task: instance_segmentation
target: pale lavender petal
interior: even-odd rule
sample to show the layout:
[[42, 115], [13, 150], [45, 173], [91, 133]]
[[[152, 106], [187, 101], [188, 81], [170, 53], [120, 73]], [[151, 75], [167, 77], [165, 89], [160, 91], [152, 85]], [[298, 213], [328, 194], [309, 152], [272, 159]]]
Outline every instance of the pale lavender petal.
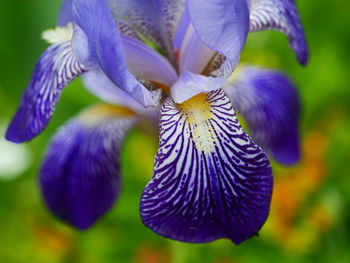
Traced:
[[299, 62], [304, 66], [308, 60], [308, 47], [298, 12], [294, 0], [251, 0], [250, 28], [250, 32], [255, 32], [263, 30], [276, 30], [285, 33], [288, 37], [290, 46], [294, 51]]
[[80, 230], [84, 230], [90, 227], [113, 206], [120, 192], [120, 148], [126, 135], [135, 121], [135, 117], [117, 113], [119, 109], [108, 106], [100, 106], [89, 110], [67, 124], [56, 134], [51, 143], [41, 169], [40, 180], [43, 197], [50, 211], [62, 220]]
[[253, 139], [257, 143], [278, 161], [285, 165], [293, 165], [300, 159], [300, 151], [298, 125], [298, 121], [300, 116], [300, 103], [298, 94], [293, 84], [285, 75], [280, 72], [254, 67], [245, 67], [238, 71], [240, 72], [234, 81], [224, 89], [226, 93], [231, 100], [235, 109], [246, 119], [249, 128]]
[[66, 26], [69, 23], [73, 22], [74, 18], [73, 20], [72, 8], [73, 0], [63, 0], [60, 13], [58, 20], [58, 25], [62, 27]]
[[66, 41], [59, 44], [54, 44], [47, 49], [40, 58], [33, 72], [31, 81], [22, 98], [20, 106], [9, 127], [6, 134], [7, 140], [18, 143], [30, 140], [39, 134], [46, 127], [50, 120], [63, 89], [67, 85], [74, 79], [85, 71], [84, 66], [79, 63], [72, 52], [70, 41]]
[[160, 235], [177, 240], [196, 243], [208, 242], [220, 238], [230, 238], [236, 245], [257, 234], [268, 216], [272, 191], [272, 171], [266, 155], [249, 137], [240, 126], [236, 118], [230, 102], [221, 89], [206, 95], [202, 94], [181, 105], [175, 104], [169, 97], [164, 104], [161, 115], [160, 144], [155, 160], [155, 170], [151, 181], [144, 190], [141, 200], [141, 216], [144, 224]]
[[195, 73], [202, 74], [211, 60], [217, 53], [215, 50], [211, 49], [204, 44], [200, 39], [191, 24], [188, 28], [180, 50], [179, 63], [180, 74], [181, 73], [188, 71]]
[[146, 108], [136, 101], [132, 97], [122, 90], [109, 80], [103, 72], [94, 72], [86, 72], [82, 77], [86, 88], [92, 92], [95, 95], [104, 101], [111, 104], [120, 105], [124, 106], [133, 110], [140, 115], [147, 117], [158, 124], [159, 120], [159, 107], [152, 107]]
[[236, 66], [239, 60], [241, 51], [245, 43], [249, 27], [249, 10], [247, 0], [213, 0], [209, 1], [205, 0], [188, 0], [188, 5], [192, 23], [200, 39], [210, 48], [222, 54], [226, 57], [225, 66], [225, 75], [229, 75]]
[[220, 88], [225, 84], [226, 80], [225, 78], [219, 78], [209, 77], [185, 71], [179, 78], [176, 82], [171, 88], [171, 96], [176, 103], [181, 103], [193, 97], [198, 94], [203, 93], [208, 93], [212, 91], [216, 90]]
[[117, 28], [110, 9], [106, 0], [73, 0], [73, 13], [76, 24], [73, 42], [74, 51], [80, 62], [89, 67], [89, 69], [97, 70], [102, 69], [109, 78], [119, 87], [133, 97], [144, 106], [153, 106], [158, 105], [160, 97], [159, 91], [150, 91], [135, 78], [128, 70], [126, 63], [124, 47], [119, 30]]
[[172, 42], [174, 38], [177, 27], [185, 7], [185, 0], [150, 0], [146, 1], [142, 0], [109, 0], [115, 18], [122, 21], [139, 34], [158, 45], [166, 54], [170, 58], [174, 57]]
[[149, 80], [159, 83], [163, 84], [169, 87], [175, 82], [177, 78], [177, 74], [174, 68], [165, 57], [162, 56], [154, 50], [147, 46], [143, 43], [127, 36], [122, 36], [122, 41], [124, 45], [126, 57], [126, 62], [129, 69], [137, 78]]
[[187, 6], [184, 10], [180, 20], [176, 29], [176, 32], [173, 41], [173, 46], [175, 50], [175, 51], [181, 48], [181, 46], [185, 37], [186, 31], [187, 33], [188, 28], [191, 23], [190, 15], [189, 14]]
[[91, 71], [86, 73], [81, 77], [85, 85], [84, 86], [95, 95], [102, 100], [107, 103], [125, 106], [132, 109], [146, 109], [132, 97], [118, 87], [102, 72]]

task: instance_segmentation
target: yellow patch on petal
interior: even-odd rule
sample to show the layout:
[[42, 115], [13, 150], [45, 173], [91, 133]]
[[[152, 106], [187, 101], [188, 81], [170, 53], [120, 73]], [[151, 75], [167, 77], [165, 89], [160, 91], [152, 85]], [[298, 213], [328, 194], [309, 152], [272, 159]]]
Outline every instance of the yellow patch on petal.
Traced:
[[89, 108], [80, 114], [79, 119], [84, 123], [88, 125], [94, 125], [98, 122], [105, 119], [118, 117], [121, 118], [126, 118], [135, 116], [136, 114], [134, 111], [126, 107], [122, 106], [113, 105], [107, 104], [100, 104]]
[[178, 106], [186, 116], [191, 132], [192, 132], [193, 140], [198, 151], [203, 152], [208, 154], [214, 151], [215, 147], [215, 143], [216, 135], [213, 129], [210, 125], [209, 120], [213, 118], [213, 115], [211, 111], [211, 106], [207, 94], [201, 93], [184, 102]]
[[70, 41], [72, 39], [73, 33], [73, 27], [71, 23], [70, 23], [65, 27], [56, 27], [55, 29], [51, 29], [47, 30], [42, 33], [42, 38], [48, 42], [50, 44], [58, 44], [66, 41]]

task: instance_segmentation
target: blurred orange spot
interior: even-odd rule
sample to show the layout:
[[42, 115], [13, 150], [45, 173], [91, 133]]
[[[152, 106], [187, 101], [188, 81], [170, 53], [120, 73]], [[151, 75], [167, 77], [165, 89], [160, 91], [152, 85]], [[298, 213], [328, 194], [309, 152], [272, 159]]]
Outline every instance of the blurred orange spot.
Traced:
[[323, 231], [330, 228], [331, 222], [330, 214], [325, 208], [318, 206], [311, 208], [311, 212], [305, 212], [305, 205], [312, 194], [314, 194], [325, 179], [327, 174], [327, 166], [324, 159], [325, 154], [328, 148], [328, 138], [317, 130], [307, 135], [304, 139], [302, 145], [302, 160], [299, 165], [293, 168], [283, 169], [276, 174], [275, 178], [273, 198], [272, 197], [270, 224], [272, 235], [282, 244], [287, 247], [303, 246], [305, 242], [309, 242], [310, 238], [316, 236], [310, 232], [310, 235], [301, 234], [304, 230], [301, 231], [298, 227], [306, 220], [316, 227], [313, 231]]
[[309, 219], [310, 224], [315, 227], [318, 231], [322, 232], [326, 230], [331, 226], [332, 222], [330, 213], [325, 207], [321, 206], [316, 206], [318, 207], [315, 207], [310, 216]]
[[169, 255], [166, 250], [162, 248], [158, 248], [148, 245], [143, 245], [138, 248], [138, 249], [136, 253], [136, 257], [135, 262], [138, 263], [166, 263], [171, 262], [170, 256]]
[[46, 253], [50, 253], [64, 257], [64, 255], [66, 255], [70, 252], [72, 245], [72, 241], [70, 236], [62, 232], [56, 230], [52, 228], [44, 226], [40, 226], [34, 230], [34, 236], [36, 237], [37, 241], [37, 247], [42, 251]]
[[136, 113], [132, 110], [126, 107], [122, 106], [106, 104], [99, 104], [90, 107], [79, 114], [79, 119], [85, 123], [89, 123], [94, 124], [97, 122], [107, 118], [116, 117], [132, 117], [136, 115]]

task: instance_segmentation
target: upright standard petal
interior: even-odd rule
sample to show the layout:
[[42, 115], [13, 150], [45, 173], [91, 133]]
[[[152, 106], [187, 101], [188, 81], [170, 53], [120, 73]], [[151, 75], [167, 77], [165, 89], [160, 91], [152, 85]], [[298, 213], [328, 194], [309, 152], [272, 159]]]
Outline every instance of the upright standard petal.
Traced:
[[211, 49], [204, 44], [200, 39], [194, 29], [192, 25], [190, 25], [187, 30], [186, 34], [180, 49], [179, 60], [179, 69], [180, 73], [187, 71], [200, 74], [203, 74], [207, 66], [217, 53], [215, 50]]
[[288, 37], [290, 46], [294, 51], [300, 64], [306, 65], [308, 58], [308, 48], [306, 40], [297, 9], [294, 0], [251, 0], [250, 27], [250, 32], [255, 32], [263, 30], [276, 30], [285, 33]]
[[236, 118], [230, 102], [222, 90], [217, 90], [207, 94], [201, 94], [182, 104], [176, 104], [169, 98], [164, 104], [161, 115], [160, 132], [160, 145], [155, 160], [155, 170], [151, 181], [144, 190], [141, 201], [141, 214], [144, 224], [157, 233], [169, 238], [186, 242], [198, 243], [211, 241], [220, 238], [229, 238], [237, 244], [257, 234], [268, 216], [272, 190], [272, 171], [266, 155], [249, 137], [241, 128]]
[[[70, 41], [65, 41], [50, 46], [43, 54], [40, 58], [34, 70], [31, 81], [22, 98], [20, 106], [9, 127], [6, 134], [6, 139], [18, 143], [30, 140], [39, 134], [47, 125], [52, 115], [58, 100], [64, 87], [70, 83], [74, 79], [85, 71], [84, 66], [77, 60], [72, 51]], [[55, 37], [49, 34], [51, 38]]]
[[186, 33], [188, 28], [191, 23], [191, 19], [189, 14], [187, 6], [185, 7], [180, 20], [177, 25], [173, 41], [173, 46], [176, 52], [179, 48], [180, 48], [182, 44]]
[[60, 14], [58, 20], [58, 25], [64, 27], [62, 26], [66, 26], [69, 23], [73, 22], [73, 18], [72, 9], [73, 0], [63, 0], [62, 6], [61, 7]]
[[209, 1], [205, 0], [188, 0], [188, 5], [192, 23], [200, 39], [210, 48], [222, 54], [226, 57], [225, 66], [225, 75], [229, 75], [237, 65], [239, 60], [241, 51], [245, 43], [249, 27], [249, 15], [248, 0], [213, 0]]
[[80, 62], [88, 66], [89, 69], [96, 70], [102, 69], [109, 78], [119, 87], [133, 97], [144, 106], [153, 106], [158, 105], [160, 97], [159, 91], [150, 91], [133, 76], [127, 67], [125, 56], [125, 52], [120, 33], [117, 28], [116, 22], [112, 16], [111, 10], [107, 3], [107, 0], [73, 0], [73, 14], [76, 24], [75, 32], [73, 42], [73, 49]]
[[172, 42], [175, 36], [175, 33], [185, 7], [185, 0], [150, 0], [146, 1], [142, 0], [109, 0], [110, 6], [112, 7], [113, 13], [117, 20], [121, 20], [143, 38], [153, 42], [161, 48], [169, 58], [173, 58], [174, 55]]
[[254, 67], [244, 67], [238, 71], [238, 75], [224, 90], [233, 103], [233, 107], [245, 118], [249, 127], [253, 139], [257, 143], [278, 161], [285, 165], [293, 165], [299, 160], [300, 156], [299, 141], [298, 122], [300, 114], [300, 104], [297, 92], [292, 82], [282, 73], [265, 69]]
[[124, 108], [106, 105], [95, 107], [84, 112], [77, 118], [72, 120], [59, 131], [53, 139], [47, 153], [41, 170], [40, 179], [43, 197], [51, 211], [62, 220], [81, 230], [85, 230], [94, 224], [98, 218], [107, 212], [114, 205], [120, 190], [120, 173], [119, 156], [121, 146], [126, 135], [135, 121], [135, 117], [131, 111]]
[[177, 73], [174, 68], [167, 59], [143, 43], [127, 36], [122, 36], [122, 40], [125, 48], [126, 58], [126, 62], [131, 72], [138, 78], [153, 81], [157, 83], [160, 83], [169, 87], [176, 81], [177, 77]]

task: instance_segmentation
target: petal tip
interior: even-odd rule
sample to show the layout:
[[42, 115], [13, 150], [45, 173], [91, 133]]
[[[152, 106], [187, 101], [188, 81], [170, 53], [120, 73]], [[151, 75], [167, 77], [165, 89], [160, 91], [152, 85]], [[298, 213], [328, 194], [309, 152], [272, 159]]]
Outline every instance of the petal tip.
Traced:
[[297, 57], [299, 63], [303, 66], [307, 66], [307, 65], [309, 61], [309, 55], [308, 51], [306, 51], [304, 52]]
[[5, 139], [13, 143], [19, 144], [25, 142], [32, 140], [36, 135], [37, 134], [31, 134], [26, 131], [26, 130], [19, 128], [24, 125], [15, 117], [11, 123], [9, 125], [5, 134]]
[[287, 152], [275, 152], [274, 155], [274, 159], [281, 164], [285, 166], [293, 166], [297, 164], [300, 160], [300, 152], [298, 151], [289, 151]]

